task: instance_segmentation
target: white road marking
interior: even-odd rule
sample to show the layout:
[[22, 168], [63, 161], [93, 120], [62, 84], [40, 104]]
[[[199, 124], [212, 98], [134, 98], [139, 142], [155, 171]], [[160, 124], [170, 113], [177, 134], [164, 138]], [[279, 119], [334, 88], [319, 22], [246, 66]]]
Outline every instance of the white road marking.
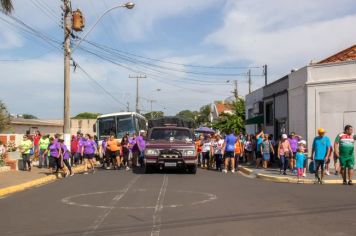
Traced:
[[89, 230], [82, 234], [85, 235], [89, 235], [94, 233], [103, 222], [108, 215], [110, 214], [113, 209], [115, 209], [115, 205], [116, 205], [118, 201], [120, 201], [134, 184], [138, 179], [141, 176], [138, 176], [136, 177], [128, 183], [128, 184], [124, 189], [124, 190], [119, 192], [112, 200], [109, 205], [109, 208], [105, 208], [105, 212], [104, 210], [103, 214], [100, 214], [95, 221], [93, 226], [90, 227]]
[[[79, 194], [63, 198], [62, 202], [66, 204], [81, 207], [99, 208], [104, 209], [121, 209], [125, 210], [154, 209], [157, 207], [155, 206], [116, 206], [94, 205], [82, 203], [79, 203], [72, 200], [74, 199], [89, 196], [96, 195], [114, 193], [123, 193], [123, 190], [118, 190], [118, 191], [96, 192], [83, 194]], [[184, 206], [205, 204], [211, 201], [217, 200], [217, 196], [213, 194], [209, 193], [192, 191], [176, 190], [170, 191], [166, 190], [169, 192], [188, 194], [195, 195], [199, 195], [206, 196], [207, 198], [197, 201], [184, 204], [180, 203], [170, 204], [172, 205], [163, 205], [162, 208], [173, 208], [184, 207]], [[140, 192], [144, 189], [133, 189], [130, 191], [135, 192]]]
[[157, 201], [155, 208], [155, 210], [153, 216], [153, 225], [151, 233], [151, 236], [159, 236], [160, 232], [161, 224], [161, 212], [163, 208], [163, 204], [167, 188], [168, 184], [168, 176], [165, 174], [164, 176], [162, 185], [158, 196]]

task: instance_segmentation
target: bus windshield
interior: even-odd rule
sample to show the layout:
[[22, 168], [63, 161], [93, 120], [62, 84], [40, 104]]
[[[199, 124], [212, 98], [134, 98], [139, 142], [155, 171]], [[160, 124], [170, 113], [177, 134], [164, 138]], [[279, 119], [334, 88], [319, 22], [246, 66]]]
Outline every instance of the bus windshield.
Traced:
[[111, 133], [112, 134], [115, 134], [117, 138], [122, 138], [127, 132], [131, 134], [136, 132], [135, 131], [135, 127], [134, 116], [129, 115], [126, 115], [122, 116], [116, 116], [101, 118], [98, 119], [98, 137], [99, 139], [103, 139], [105, 137], [109, 137]]

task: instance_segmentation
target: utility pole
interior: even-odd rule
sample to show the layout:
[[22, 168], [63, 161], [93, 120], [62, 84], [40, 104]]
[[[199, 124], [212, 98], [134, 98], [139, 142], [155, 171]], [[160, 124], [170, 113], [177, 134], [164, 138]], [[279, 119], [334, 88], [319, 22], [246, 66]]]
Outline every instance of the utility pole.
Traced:
[[129, 78], [132, 78], [136, 79], [136, 112], [139, 113], [140, 113], [139, 106], [139, 79], [146, 78], [148, 77], [146, 75], [142, 76], [143, 75], [133, 76], [129, 75]]
[[252, 91], [252, 87], [251, 89], [252, 85], [251, 76], [251, 71], [249, 68], [248, 74], [248, 78], [249, 90], [249, 95]]
[[63, 18], [64, 40], [64, 110], [63, 129], [64, 139], [67, 145], [68, 144], [70, 143], [70, 60], [71, 56], [70, 45], [71, 23], [71, 1], [69, 0], [63, 0], [64, 5], [63, 8]]
[[150, 104], [150, 108], [151, 118], [153, 118], [153, 103], [158, 101], [154, 100], [149, 100]]
[[238, 93], [238, 80], [234, 80], [234, 84], [235, 86], [234, 93], [233, 91], [236, 100], [237, 102], [239, 94]]
[[265, 78], [265, 85], [269, 84], [268, 83], [267, 76], [267, 65], [266, 63], [263, 67], [264, 69], [263, 70]]

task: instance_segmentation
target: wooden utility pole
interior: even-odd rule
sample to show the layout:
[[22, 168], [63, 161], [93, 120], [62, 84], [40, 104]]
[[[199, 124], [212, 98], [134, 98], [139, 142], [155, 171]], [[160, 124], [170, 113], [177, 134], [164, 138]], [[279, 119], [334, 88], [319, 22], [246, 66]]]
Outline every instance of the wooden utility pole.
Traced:
[[252, 86], [251, 75], [251, 71], [249, 68], [248, 74], [248, 78], [249, 90], [249, 95], [252, 91]]
[[129, 78], [133, 78], [136, 79], [136, 113], [140, 113], [139, 104], [139, 79], [146, 78], [148, 77], [146, 75], [142, 76], [143, 75], [133, 76], [129, 75]]
[[268, 83], [267, 76], [267, 64], [263, 66], [264, 70], [262, 71], [264, 71], [265, 81], [265, 85], [269, 84]]
[[64, 110], [63, 129], [64, 139], [68, 144], [70, 140], [70, 64], [71, 52], [70, 45], [71, 23], [71, 4], [70, 0], [63, 0], [64, 5], [62, 9], [63, 9], [63, 18], [64, 40]]

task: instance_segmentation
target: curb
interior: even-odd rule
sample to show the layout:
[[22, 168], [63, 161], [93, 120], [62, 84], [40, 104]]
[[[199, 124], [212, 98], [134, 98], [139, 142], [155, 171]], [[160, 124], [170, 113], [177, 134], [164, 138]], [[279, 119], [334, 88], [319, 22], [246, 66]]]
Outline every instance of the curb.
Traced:
[[[26, 190], [26, 189], [41, 185], [52, 182], [58, 179], [56, 175], [51, 175], [43, 177], [37, 179], [20, 184], [4, 188], [0, 189], [0, 197], [14, 193]], [[80, 173], [84, 171], [84, 166], [82, 165], [83, 166], [74, 167], [73, 170], [74, 173]]]
[[242, 167], [240, 165], [238, 169], [240, 169], [238, 170], [247, 175], [251, 175], [253, 172], [253, 170], [246, 167]]
[[[259, 173], [259, 174], [255, 175], [257, 176], [255, 177], [263, 180], [275, 182], [280, 183], [296, 183], [298, 182], [296, 177], [281, 177], [268, 175]], [[324, 180], [324, 184], [342, 184], [343, 181], [341, 180]], [[314, 184], [314, 180], [312, 179], [302, 179], [302, 181], [301, 182], [305, 184]]]

